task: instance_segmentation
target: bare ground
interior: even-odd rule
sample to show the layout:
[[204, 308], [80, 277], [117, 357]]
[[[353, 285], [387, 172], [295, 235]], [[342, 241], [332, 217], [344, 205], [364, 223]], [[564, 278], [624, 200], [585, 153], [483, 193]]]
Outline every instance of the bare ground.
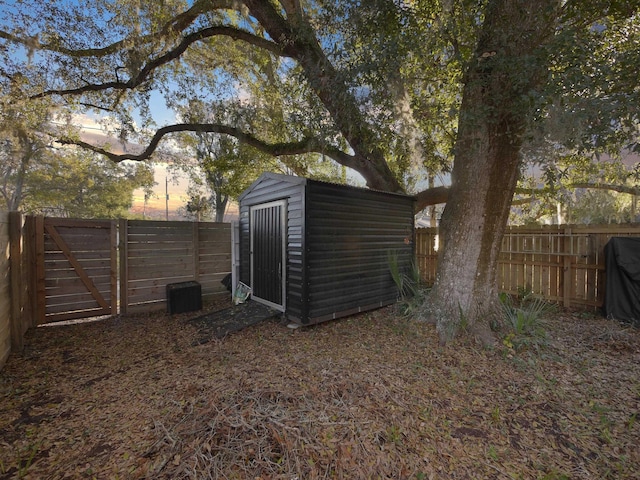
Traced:
[[404, 321], [392, 307], [309, 328], [290, 330], [274, 319], [223, 338], [202, 343], [202, 333], [186, 314], [173, 317], [161, 314], [112, 319], [88, 324], [39, 328], [28, 335], [23, 355], [12, 355], [0, 375], [0, 478], [63, 479], [88, 478], [188, 478], [315, 479], [319, 478], [470, 479], [570, 479], [639, 478], [640, 455], [640, 332], [596, 316], [560, 313], [547, 323], [548, 344], [543, 348], [484, 350], [466, 338], [441, 349], [432, 326]]

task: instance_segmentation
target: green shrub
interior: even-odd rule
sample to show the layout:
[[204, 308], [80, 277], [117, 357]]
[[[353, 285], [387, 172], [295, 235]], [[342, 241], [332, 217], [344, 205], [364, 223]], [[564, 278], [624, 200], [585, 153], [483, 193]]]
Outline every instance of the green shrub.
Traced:
[[538, 347], [543, 345], [546, 341], [547, 336], [544, 327], [544, 320], [547, 316], [556, 311], [556, 306], [528, 292], [526, 294], [518, 296], [517, 300], [506, 294], [500, 294], [500, 300], [509, 331], [503, 342], [508, 347], [518, 350], [528, 346]]
[[412, 315], [423, 302], [428, 290], [423, 282], [417, 265], [412, 261], [411, 266], [408, 271], [401, 271], [398, 260], [397, 252], [391, 251], [388, 256], [389, 268], [393, 279], [398, 289], [399, 295], [399, 307], [404, 315]]

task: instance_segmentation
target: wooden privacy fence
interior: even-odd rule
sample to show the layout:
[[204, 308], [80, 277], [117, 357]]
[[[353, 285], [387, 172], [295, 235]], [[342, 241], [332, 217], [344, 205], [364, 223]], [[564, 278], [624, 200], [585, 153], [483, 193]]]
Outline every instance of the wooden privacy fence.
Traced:
[[[498, 279], [500, 291], [516, 294], [522, 289], [527, 289], [552, 301], [567, 307], [601, 307], [604, 299], [605, 279], [604, 247], [610, 238], [625, 236], [640, 236], [640, 223], [627, 225], [577, 226], [509, 227], [503, 238], [498, 267]], [[422, 228], [416, 230], [416, 258], [423, 279], [429, 286], [435, 282], [437, 265], [438, 228]]]
[[24, 334], [29, 327], [59, 321], [120, 313], [146, 312], [166, 309], [166, 284], [196, 280], [201, 284], [204, 303], [228, 292], [221, 281], [231, 270], [231, 224], [119, 220], [87, 220], [52, 218], [37, 216], [24, 217], [18, 212], [0, 212], [0, 368], [11, 350], [22, 350]]
[[122, 313], [131, 313], [166, 309], [166, 284], [195, 280], [201, 284], [204, 303], [227, 291], [220, 281], [231, 272], [231, 225], [223, 223], [207, 223], [121, 220], [119, 228], [120, 240], [120, 304]]

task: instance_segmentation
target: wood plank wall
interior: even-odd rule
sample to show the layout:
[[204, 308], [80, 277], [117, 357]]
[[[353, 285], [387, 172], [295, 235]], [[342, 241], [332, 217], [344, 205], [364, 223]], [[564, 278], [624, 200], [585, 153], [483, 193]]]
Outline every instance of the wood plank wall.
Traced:
[[9, 224], [9, 212], [0, 212], [0, 368], [3, 366], [7, 359], [11, 350], [11, 303], [10, 280], [10, 247]]
[[[610, 238], [624, 236], [640, 236], [640, 224], [624, 225], [582, 226], [549, 226], [532, 228], [518, 227], [510, 227], [504, 235], [498, 269], [499, 288], [506, 293], [515, 294], [524, 289], [529, 290], [550, 300], [566, 307], [599, 307], [603, 305], [605, 285], [604, 247]], [[433, 228], [416, 229], [416, 257], [422, 278], [428, 286], [435, 282], [435, 274], [437, 267], [437, 256], [438, 228]]]
[[203, 302], [211, 301], [219, 295], [229, 294], [220, 282], [231, 270], [231, 224], [206, 222], [201, 223], [129, 220], [121, 220], [119, 229], [120, 241], [120, 305], [122, 313], [148, 312], [166, 309], [166, 284], [197, 280], [202, 286]]
[[0, 356], [0, 367], [4, 364], [11, 351], [21, 351], [24, 343], [23, 338], [29, 327], [34, 326], [31, 303], [29, 270], [23, 266], [31, 265], [29, 253], [25, 248], [25, 237], [29, 233], [28, 224], [19, 212], [0, 212]]

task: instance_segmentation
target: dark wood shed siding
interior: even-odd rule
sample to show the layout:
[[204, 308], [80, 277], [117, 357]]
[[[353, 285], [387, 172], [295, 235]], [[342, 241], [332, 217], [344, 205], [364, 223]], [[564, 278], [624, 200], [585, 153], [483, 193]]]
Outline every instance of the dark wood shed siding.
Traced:
[[250, 286], [251, 282], [250, 273], [250, 207], [268, 202], [285, 199], [287, 200], [287, 235], [286, 260], [287, 264], [286, 309], [288, 314], [294, 318], [301, 318], [302, 312], [302, 278], [303, 258], [302, 258], [304, 222], [304, 179], [299, 179], [295, 181], [284, 181], [277, 175], [264, 175], [245, 192], [240, 199], [240, 217], [239, 221], [240, 233], [240, 281]]
[[405, 196], [309, 181], [307, 194], [306, 217], [306, 247], [308, 298], [308, 321], [316, 322], [395, 302], [397, 298], [397, 290], [389, 270], [389, 254], [395, 252], [403, 269], [409, 270], [413, 256], [413, 198]]
[[390, 272], [390, 254], [396, 254], [402, 270], [409, 271], [413, 258], [413, 198], [405, 196], [321, 182], [295, 177], [265, 173], [240, 196], [240, 280], [250, 286], [250, 210], [252, 206], [285, 199], [287, 203], [286, 274], [286, 297], [285, 314], [291, 320], [304, 324], [316, 323], [396, 302], [398, 293]]

